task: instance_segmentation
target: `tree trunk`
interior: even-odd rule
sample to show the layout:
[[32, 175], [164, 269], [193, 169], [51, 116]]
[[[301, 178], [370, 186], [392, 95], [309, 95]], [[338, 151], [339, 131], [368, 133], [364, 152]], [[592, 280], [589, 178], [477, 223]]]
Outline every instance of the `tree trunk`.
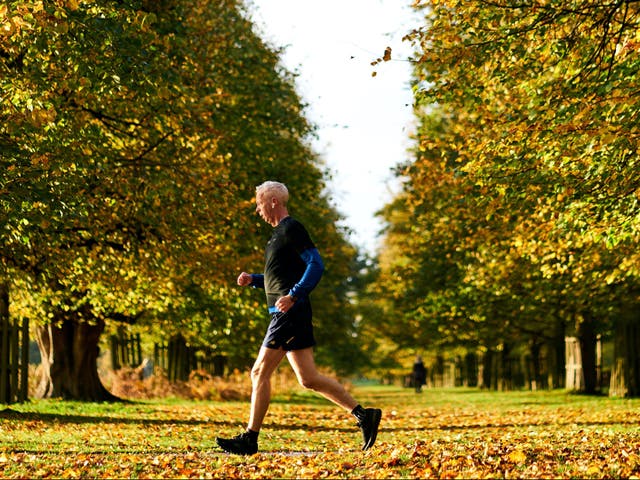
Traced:
[[465, 355], [464, 360], [465, 381], [463, 384], [464, 386], [473, 387], [478, 386], [478, 375], [477, 354], [474, 352], [470, 352]]
[[588, 313], [584, 313], [577, 326], [577, 334], [580, 345], [584, 386], [584, 393], [591, 394], [597, 393], [598, 388], [597, 375], [597, 335], [595, 329], [595, 322], [592, 316]]
[[38, 327], [36, 336], [42, 359], [43, 376], [38, 387], [36, 394], [37, 398], [58, 398], [83, 401], [115, 401], [119, 399], [106, 390], [99, 377], [97, 369], [97, 360], [99, 351], [98, 343], [105, 326], [104, 320], [95, 319], [90, 323], [76, 319], [68, 319]]
[[529, 383], [529, 387], [531, 391], [536, 391], [542, 387], [541, 363], [540, 358], [541, 348], [541, 344], [536, 338], [532, 338], [530, 345], [531, 365], [530, 363], [531, 370], [531, 374]]
[[616, 323], [614, 331], [614, 357], [609, 392], [609, 396], [622, 397], [636, 397], [640, 396], [640, 310], [636, 309], [627, 313]]
[[566, 326], [563, 320], [557, 320], [555, 331], [551, 342], [551, 346], [553, 354], [548, 356], [550, 362], [552, 362], [549, 366], [549, 379], [548, 383], [550, 388], [566, 388], [566, 369], [565, 346]]
[[492, 377], [493, 379], [492, 370], [494, 353], [492, 349], [488, 349], [482, 356], [481, 365], [478, 374], [478, 386], [481, 388], [492, 389]]
[[9, 316], [9, 284], [4, 278], [0, 277], [0, 403], [11, 404], [12, 393], [10, 383], [10, 376], [9, 335], [10, 331]]
[[440, 353], [436, 357], [434, 368], [432, 369], [433, 377], [433, 383], [436, 388], [442, 388], [444, 385], [444, 375], [445, 365], [444, 358]]
[[504, 343], [500, 354], [499, 373], [498, 372], [499, 378], [498, 389], [501, 391], [509, 391], [513, 389], [513, 374], [510, 355], [511, 355], [511, 347], [508, 343]]

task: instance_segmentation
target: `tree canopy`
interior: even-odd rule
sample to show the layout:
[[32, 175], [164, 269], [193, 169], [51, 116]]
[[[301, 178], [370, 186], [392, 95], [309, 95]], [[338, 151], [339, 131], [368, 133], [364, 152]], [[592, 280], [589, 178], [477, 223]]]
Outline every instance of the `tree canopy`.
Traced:
[[640, 171], [638, 167], [638, 39], [640, 12], [636, 1], [465, 1], [445, 0], [417, 2], [426, 24], [408, 36], [416, 46], [414, 91], [418, 129], [413, 161], [398, 167], [398, 175], [405, 180], [403, 192], [381, 213], [388, 224], [385, 249], [381, 253], [381, 272], [375, 288], [391, 292], [404, 320], [396, 333], [413, 332], [405, 343], [435, 348], [450, 346], [488, 347], [503, 343], [525, 343], [562, 334], [564, 326], [578, 329], [585, 318], [597, 317], [597, 330], [606, 335], [624, 310], [637, 309], [639, 300]]
[[235, 279], [240, 270], [261, 269], [262, 248], [269, 231], [254, 214], [253, 198], [256, 185], [270, 178], [287, 183], [292, 195], [292, 213], [313, 226], [311, 232], [329, 266], [320, 289], [323, 300], [321, 325], [326, 325], [329, 337], [352, 329], [350, 317], [344, 314], [344, 279], [348, 278], [355, 253], [335, 223], [340, 214], [331, 205], [321, 161], [308, 145], [315, 128], [308, 123], [291, 74], [279, 64], [279, 52], [257, 36], [241, 1], [136, 0], [58, 1], [13, 0], [0, 5], [0, 117], [0, 215], [4, 233], [0, 237], [0, 276], [9, 282], [12, 297], [11, 314], [47, 323], [71, 317], [83, 321], [118, 319], [147, 326], [158, 339], [180, 332], [193, 344], [209, 346], [243, 364], [264, 332], [263, 297], [234, 289]]

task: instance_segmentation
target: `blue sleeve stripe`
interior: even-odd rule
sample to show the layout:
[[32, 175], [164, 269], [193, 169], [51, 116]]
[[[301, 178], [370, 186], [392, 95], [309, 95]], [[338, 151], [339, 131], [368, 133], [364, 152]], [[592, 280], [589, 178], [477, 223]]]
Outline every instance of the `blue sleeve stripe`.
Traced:
[[307, 297], [319, 282], [324, 270], [324, 265], [319, 253], [316, 248], [304, 250], [300, 255], [306, 266], [306, 268], [299, 282], [290, 290], [289, 295], [295, 296], [297, 298]]

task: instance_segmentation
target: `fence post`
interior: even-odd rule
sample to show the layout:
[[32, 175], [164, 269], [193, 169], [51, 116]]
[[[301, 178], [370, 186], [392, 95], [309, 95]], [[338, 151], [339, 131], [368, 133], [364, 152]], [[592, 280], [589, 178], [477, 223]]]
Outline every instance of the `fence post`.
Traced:
[[121, 366], [129, 366], [129, 357], [128, 353], [129, 349], [128, 350], [127, 336], [121, 329], [118, 336], [118, 344], [120, 355], [119, 361]]
[[130, 334], [125, 334], [123, 340], [126, 350], [126, 364], [129, 368], [134, 363], [135, 353], [134, 340], [134, 336]]
[[142, 360], [141, 341], [141, 337], [140, 333], [137, 333], [135, 337], [136, 349], [137, 357], [136, 362], [136, 366], [138, 366], [142, 364]]
[[6, 283], [2, 282], [0, 285], [0, 369], [0, 403], [10, 403], [9, 369], [10, 367], [9, 342], [9, 332], [8, 301], [8, 289]]
[[8, 404], [25, 401], [28, 397], [28, 370], [29, 348], [28, 320], [23, 318], [22, 325], [18, 322], [11, 322], [8, 318], [3, 316], [0, 320], [0, 403]]
[[166, 371], [167, 369], [167, 346], [163, 344], [154, 343], [154, 368], [157, 367], [162, 369]]
[[175, 359], [176, 343], [174, 339], [169, 339], [167, 350], [167, 374], [169, 381], [175, 381], [174, 368], [175, 363]]
[[9, 331], [8, 319], [4, 315], [0, 315], [0, 338], [1, 342], [0, 349], [0, 403], [10, 403], [8, 398], [9, 394], [8, 387], [9, 351], [8, 346], [9, 348], [8, 335]]
[[20, 387], [18, 400], [21, 402], [25, 402], [28, 397], [28, 377], [29, 355], [29, 322], [28, 318], [23, 318], [22, 322], [21, 349], [21, 360], [20, 369], [21, 373], [20, 378]]
[[10, 327], [11, 336], [10, 337], [10, 353], [11, 357], [10, 362], [10, 393], [9, 398], [12, 403], [18, 400], [18, 392], [19, 384], [18, 386], [19, 374], [19, 349], [20, 341], [19, 336], [20, 330], [17, 322], [14, 322]]
[[116, 335], [110, 335], [110, 346], [111, 364], [113, 370], [118, 370], [120, 367], [118, 356], [118, 341]]

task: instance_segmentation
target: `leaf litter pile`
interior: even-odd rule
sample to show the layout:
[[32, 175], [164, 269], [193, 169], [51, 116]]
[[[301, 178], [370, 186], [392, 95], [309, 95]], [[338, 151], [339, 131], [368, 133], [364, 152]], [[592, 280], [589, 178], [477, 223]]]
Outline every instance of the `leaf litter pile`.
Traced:
[[214, 437], [238, 434], [247, 417], [249, 403], [175, 400], [158, 400], [121, 404], [88, 404], [54, 401], [38, 401], [12, 406], [0, 412], [0, 478], [442, 478], [640, 478], [640, 400], [573, 395], [562, 391], [546, 392], [484, 392], [472, 389], [426, 390], [419, 395], [408, 389], [388, 387], [354, 387], [354, 395], [366, 406], [380, 406], [384, 413], [377, 444], [367, 452], [360, 451], [361, 435], [352, 417], [315, 395], [300, 392], [274, 397], [260, 439], [260, 453], [252, 456], [230, 456], [218, 450]]

